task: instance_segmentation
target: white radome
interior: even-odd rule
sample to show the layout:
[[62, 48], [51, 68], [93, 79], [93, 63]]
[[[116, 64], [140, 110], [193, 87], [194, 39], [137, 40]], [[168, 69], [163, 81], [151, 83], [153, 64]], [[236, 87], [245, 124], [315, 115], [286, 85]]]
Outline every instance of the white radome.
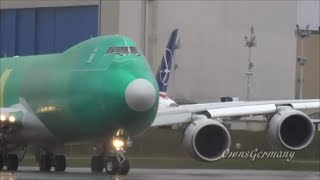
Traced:
[[127, 87], [125, 93], [125, 98], [126, 102], [131, 109], [135, 111], [139, 111], [139, 112], [148, 110], [149, 109], [155, 104], [156, 98], [156, 91], [154, 87], [149, 81], [145, 79], [140, 78], [131, 82]]

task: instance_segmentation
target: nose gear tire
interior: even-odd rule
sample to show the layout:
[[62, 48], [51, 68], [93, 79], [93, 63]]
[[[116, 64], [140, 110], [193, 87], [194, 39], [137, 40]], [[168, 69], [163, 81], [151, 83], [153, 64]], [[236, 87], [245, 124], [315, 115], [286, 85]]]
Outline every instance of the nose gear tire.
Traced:
[[116, 157], [117, 156], [109, 156], [106, 162], [106, 167], [105, 167], [107, 174], [114, 175], [119, 172], [119, 163]]

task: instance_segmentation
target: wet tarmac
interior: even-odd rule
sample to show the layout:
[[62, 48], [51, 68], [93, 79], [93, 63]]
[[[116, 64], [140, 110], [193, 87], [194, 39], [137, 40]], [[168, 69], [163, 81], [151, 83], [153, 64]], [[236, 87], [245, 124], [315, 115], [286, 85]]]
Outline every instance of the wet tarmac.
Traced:
[[109, 180], [107, 179], [114, 180], [217, 180], [265, 180], [269, 179], [276, 180], [320, 180], [320, 173], [316, 171], [282, 171], [260, 170], [237, 170], [215, 169], [143, 169], [131, 169], [129, 174], [125, 176], [111, 176], [104, 173], [91, 173], [89, 168], [67, 168], [66, 172], [46, 172], [48, 173], [39, 172], [37, 167], [19, 167], [19, 171], [15, 172], [3, 171], [0, 172], [0, 180], [17, 180], [21, 179], [26, 180], [50, 180], [54, 179], [61, 180], [83, 180], [81, 179], [96, 180], [100, 179]]

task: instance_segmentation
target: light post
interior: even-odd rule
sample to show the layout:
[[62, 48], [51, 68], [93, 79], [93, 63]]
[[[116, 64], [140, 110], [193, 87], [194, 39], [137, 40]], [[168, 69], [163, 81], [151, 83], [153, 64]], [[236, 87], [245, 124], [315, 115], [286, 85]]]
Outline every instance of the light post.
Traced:
[[253, 69], [253, 63], [251, 57], [251, 48], [256, 46], [256, 36], [254, 34], [254, 30], [253, 26], [251, 26], [250, 31], [251, 33], [249, 39], [246, 35], [245, 38], [245, 46], [249, 48], [248, 63], [248, 71], [246, 72], [247, 78], [247, 86], [246, 97], [246, 101], [250, 101], [251, 95], [251, 90], [252, 85], [251, 83], [253, 74], [254, 76]]
[[307, 57], [304, 57], [304, 38], [308, 37], [311, 33], [311, 30], [309, 30], [309, 25], [306, 26], [306, 29], [301, 29], [297, 23], [295, 33], [296, 37], [301, 39], [301, 57], [300, 55], [297, 59], [297, 64], [300, 68], [300, 77], [298, 81], [299, 83], [299, 99], [301, 99], [303, 98], [303, 94], [304, 76], [304, 65], [307, 63], [308, 59]]

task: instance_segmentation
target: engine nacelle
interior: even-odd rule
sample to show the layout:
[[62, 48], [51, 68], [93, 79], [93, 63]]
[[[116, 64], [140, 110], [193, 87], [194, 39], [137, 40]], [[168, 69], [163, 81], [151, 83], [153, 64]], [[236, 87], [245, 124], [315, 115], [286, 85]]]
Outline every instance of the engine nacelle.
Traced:
[[214, 161], [220, 159], [224, 151], [229, 147], [231, 142], [231, 138], [229, 133], [227, 129], [219, 122], [214, 120], [209, 120], [206, 116], [200, 115], [195, 116], [196, 120], [189, 125], [185, 130], [183, 142], [184, 146], [190, 155], [196, 159], [200, 160], [209, 161]]
[[314, 126], [310, 118], [304, 113], [300, 111], [289, 108], [284, 108], [277, 112], [272, 118], [269, 123], [267, 135], [268, 139], [271, 144], [277, 148], [281, 149], [298, 150], [302, 149], [309, 145], [313, 138], [314, 134]]

